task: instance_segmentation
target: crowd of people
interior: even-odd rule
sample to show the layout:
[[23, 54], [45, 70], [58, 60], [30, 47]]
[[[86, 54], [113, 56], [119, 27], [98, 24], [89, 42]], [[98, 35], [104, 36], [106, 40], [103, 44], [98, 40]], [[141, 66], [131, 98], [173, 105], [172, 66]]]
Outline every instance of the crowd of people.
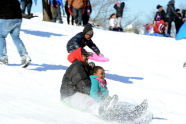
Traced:
[[158, 7], [156, 7], [158, 11], [156, 13], [154, 19], [154, 23], [152, 24], [147, 24], [146, 27], [146, 32], [151, 34], [154, 33], [162, 34], [163, 35], [169, 37], [171, 36], [172, 22], [176, 23], [175, 24], [176, 34], [180, 31], [179, 30], [183, 24], [186, 20], [186, 10], [182, 10], [182, 12], [180, 9], [176, 9], [175, 6], [175, 0], [170, 0], [167, 5], [167, 8], [166, 13], [163, 7], [164, 6], [158, 5], [156, 6]]

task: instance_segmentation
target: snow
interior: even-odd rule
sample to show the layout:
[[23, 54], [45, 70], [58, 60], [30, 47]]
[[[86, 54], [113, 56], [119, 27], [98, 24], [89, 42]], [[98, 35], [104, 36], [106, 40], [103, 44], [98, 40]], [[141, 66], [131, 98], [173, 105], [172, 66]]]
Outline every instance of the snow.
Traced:
[[[117, 122], [110, 122], [102, 120], [99, 118], [88, 113], [75, 110], [64, 105], [60, 100], [60, 91], [61, 81], [66, 69], [70, 64], [67, 60], [66, 44], [69, 39], [83, 29], [83, 27], [69, 26], [65, 24], [61, 24], [46, 22], [42, 22], [40, 18], [34, 18], [30, 20], [23, 19], [21, 34], [21, 38], [24, 42], [27, 49], [32, 59], [32, 64], [26, 69], [20, 67], [20, 58], [10, 36], [7, 39], [7, 45], [9, 60], [9, 66], [0, 66], [0, 123], [3, 124], [72, 124], [104, 124], [108, 123], [117, 124]], [[93, 40], [100, 49], [103, 54], [111, 60], [105, 63], [95, 63], [104, 67], [106, 71], [106, 75], [108, 83], [108, 87], [111, 95], [118, 94], [121, 101], [125, 101], [134, 104], [138, 104], [147, 98], [149, 103], [149, 111], [153, 112], [154, 119], [152, 120], [152, 124], [186, 124], [186, 118], [185, 108], [186, 102], [186, 75], [185, 77], [186, 71], [183, 67], [183, 64], [186, 60], [186, 40], [177, 41], [172, 38], [167, 38], [139, 35], [128, 33], [123, 33], [107, 31], [98, 29], [94, 29], [94, 35]], [[91, 51], [88, 47], [87, 50]]]

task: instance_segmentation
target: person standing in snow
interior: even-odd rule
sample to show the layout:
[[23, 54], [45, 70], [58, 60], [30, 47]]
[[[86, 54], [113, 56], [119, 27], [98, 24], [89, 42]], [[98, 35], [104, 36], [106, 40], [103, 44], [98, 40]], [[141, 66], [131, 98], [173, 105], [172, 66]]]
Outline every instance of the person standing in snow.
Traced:
[[79, 48], [85, 48], [83, 47], [87, 46], [91, 49], [98, 55], [103, 55], [100, 52], [100, 51], [96, 45], [95, 45], [91, 39], [93, 36], [93, 29], [91, 24], [88, 24], [84, 27], [83, 32], [81, 32], [77, 34], [71, 39], [68, 41], [67, 46], [67, 50], [69, 54], [70, 52], [70, 54], [75, 50]]
[[[21, 0], [20, 3], [21, 1], [22, 12], [23, 16], [28, 16], [29, 17], [33, 16], [33, 14], [31, 14], [32, 2], [32, 0]], [[26, 7], [27, 9], [27, 15], [25, 13]]]
[[178, 17], [175, 17], [175, 22], [176, 30], [176, 34], [177, 34], [183, 23], [183, 21], [182, 14], [180, 9], [176, 9], [176, 14], [177, 12]]
[[167, 6], [167, 15], [166, 13], [168, 23], [168, 27], [167, 32], [170, 37], [171, 33], [172, 22], [174, 22], [176, 17], [178, 17], [178, 16], [175, 10], [175, 0], [170, 0]]
[[85, 1], [87, 2], [85, 7], [83, 9], [83, 13], [82, 17], [83, 23], [84, 26], [88, 24], [90, 17], [91, 11], [92, 13], [92, 9], [91, 5], [90, 0]]
[[117, 28], [121, 30], [122, 32], [123, 30], [121, 24], [123, 15], [123, 11], [125, 6], [125, 3], [123, 2], [119, 3], [121, 2], [116, 2], [114, 6], [115, 11], [116, 10], [117, 24]]
[[[67, 17], [67, 24], [70, 24], [70, 21], [72, 25], [74, 25], [74, 21], [73, 14], [71, 12], [70, 14], [71, 10], [70, 12], [68, 11], [73, 9], [71, 7], [69, 10], [68, 5], [68, 0], [66, 0], [65, 5], [65, 10]], [[70, 20], [71, 17], [71, 22]]]
[[52, 17], [52, 22], [56, 22], [58, 19], [59, 23], [63, 23], [61, 13], [61, 8], [59, 7], [63, 7], [63, 3], [62, 0], [50, 0], [49, 3], [51, 7]]
[[[85, 8], [87, 2], [86, 1], [88, 0], [68, 0], [68, 7], [71, 14], [72, 12], [75, 20], [75, 22], [77, 26], [80, 26], [82, 22], [82, 14], [83, 8]], [[72, 7], [72, 11], [71, 9]]]
[[31, 62], [31, 60], [23, 43], [19, 36], [20, 35], [20, 31], [22, 20], [22, 16], [20, 7], [20, 3], [16, 0], [0, 0], [0, 5], [4, 5], [0, 7], [0, 64], [8, 64], [7, 50], [6, 47], [6, 41], [5, 39], [9, 33], [11, 33], [10, 34], [21, 57], [21, 64], [22, 64], [24, 68], [24, 66]]

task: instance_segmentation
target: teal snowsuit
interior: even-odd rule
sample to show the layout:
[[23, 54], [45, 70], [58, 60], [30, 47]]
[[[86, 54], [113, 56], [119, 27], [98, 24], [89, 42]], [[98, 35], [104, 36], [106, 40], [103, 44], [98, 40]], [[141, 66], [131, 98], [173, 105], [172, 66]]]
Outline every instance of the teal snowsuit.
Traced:
[[93, 75], [90, 76], [91, 82], [90, 96], [96, 100], [99, 101], [103, 99], [109, 95], [109, 94], [106, 84], [101, 83], [98, 79], [95, 78], [99, 78], [97, 77], [99, 76]]

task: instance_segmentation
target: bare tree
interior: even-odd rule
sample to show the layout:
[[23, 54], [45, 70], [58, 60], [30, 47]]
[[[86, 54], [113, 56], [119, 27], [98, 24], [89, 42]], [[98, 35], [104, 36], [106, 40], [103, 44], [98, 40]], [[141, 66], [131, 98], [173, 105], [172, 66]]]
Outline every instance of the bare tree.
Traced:
[[48, 0], [42, 0], [43, 10], [43, 21], [51, 21], [52, 17], [51, 8], [50, 10], [50, 5], [48, 4]]

